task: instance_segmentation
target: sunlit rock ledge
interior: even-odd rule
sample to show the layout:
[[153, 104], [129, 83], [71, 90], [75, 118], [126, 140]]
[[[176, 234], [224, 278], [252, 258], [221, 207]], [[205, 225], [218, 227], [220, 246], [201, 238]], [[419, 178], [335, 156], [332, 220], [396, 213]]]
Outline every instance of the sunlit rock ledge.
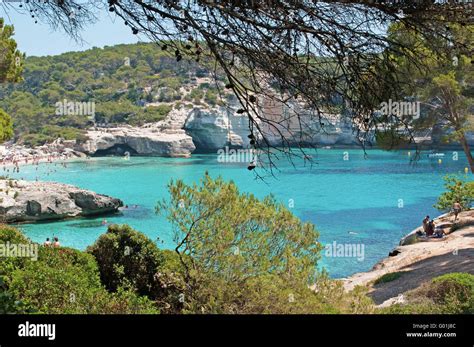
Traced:
[[33, 182], [21, 180], [0, 179], [0, 220], [7, 223], [18, 222], [31, 222], [47, 220], [56, 220], [75, 217], [98, 215], [112, 213], [118, 211], [119, 207], [123, 206], [123, 202], [119, 199], [96, 193], [88, 190], [84, 190], [71, 185], [63, 184], [52, 182]]
[[[434, 238], [416, 237], [416, 233], [423, 228], [417, 228], [402, 239], [399, 246], [392, 250], [388, 256], [377, 263], [370, 271], [355, 274], [342, 280], [347, 291], [359, 286], [367, 286], [369, 290], [368, 294], [377, 305], [386, 306], [396, 303], [403, 303], [404, 298], [403, 294], [440, 275], [456, 272], [464, 272], [474, 274], [474, 210], [460, 212], [457, 222], [453, 223], [453, 214], [445, 214], [435, 219], [435, 224], [441, 228], [446, 235], [442, 238]], [[393, 280], [382, 283], [375, 282], [383, 276], [394, 273], [398, 274]]]

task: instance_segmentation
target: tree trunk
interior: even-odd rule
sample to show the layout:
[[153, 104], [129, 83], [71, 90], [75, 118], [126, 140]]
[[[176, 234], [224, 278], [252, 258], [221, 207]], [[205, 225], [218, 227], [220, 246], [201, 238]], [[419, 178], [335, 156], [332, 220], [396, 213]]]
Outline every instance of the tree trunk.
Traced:
[[468, 160], [470, 168], [472, 173], [474, 173], [474, 159], [470, 150], [470, 148], [464, 133], [465, 132], [461, 132], [461, 134], [459, 140], [463, 148], [465, 154]]

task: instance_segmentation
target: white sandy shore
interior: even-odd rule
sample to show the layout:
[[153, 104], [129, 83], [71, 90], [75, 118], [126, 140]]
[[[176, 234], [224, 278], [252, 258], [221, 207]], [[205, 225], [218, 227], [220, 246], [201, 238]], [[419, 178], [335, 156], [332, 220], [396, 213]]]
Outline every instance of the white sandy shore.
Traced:
[[25, 165], [33, 165], [41, 163], [65, 163], [73, 160], [82, 159], [86, 157], [84, 153], [80, 153], [66, 146], [60, 141], [53, 142], [54, 143], [34, 148], [29, 148], [17, 145], [9, 145], [11, 146], [0, 145], [0, 165], [5, 168], [18, 167]]

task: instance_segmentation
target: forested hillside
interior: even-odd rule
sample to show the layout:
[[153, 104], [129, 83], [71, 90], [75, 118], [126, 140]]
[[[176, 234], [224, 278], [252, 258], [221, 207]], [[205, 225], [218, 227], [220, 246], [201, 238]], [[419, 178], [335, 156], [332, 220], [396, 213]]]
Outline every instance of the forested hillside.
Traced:
[[56, 102], [95, 102], [95, 123], [100, 124], [109, 124], [124, 123], [136, 125], [159, 120], [165, 117], [173, 107], [190, 107], [204, 103], [212, 106], [220, 102], [215, 84], [211, 78], [212, 66], [185, 59], [178, 62], [173, 52], [167, 52], [152, 42], [101, 48], [95, 48], [82, 52], [70, 52], [56, 56], [36, 57], [28, 57], [25, 62], [23, 81], [0, 86], [0, 108], [4, 109], [13, 119], [16, 141], [30, 145], [37, 145], [53, 140], [59, 136], [68, 139], [81, 138], [82, 129], [92, 124], [91, 118], [80, 114], [56, 114]]

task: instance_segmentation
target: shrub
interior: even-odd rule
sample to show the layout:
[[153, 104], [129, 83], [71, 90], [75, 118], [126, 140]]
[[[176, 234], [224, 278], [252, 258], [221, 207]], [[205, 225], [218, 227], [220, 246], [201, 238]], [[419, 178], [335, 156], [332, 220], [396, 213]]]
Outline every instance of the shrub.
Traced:
[[474, 313], [474, 275], [466, 273], [451, 273], [431, 279], [433, 280], [424, 284], [418, 288], [406, 293], [407, 302], [403, 304], [398, 304], [379, 310], [380, 313], [401, 314], [447, 314]]
[[15, 269], [11, 274], [8, 286], [11, 294], [37, 309], [40, 313], [57, 314], [66, 314], [70, 313], [79, 314], [126, 313], [147, 313], [156, 312], [151, 302], [146, 298], [140, 298], [131, 290], [126, 291], [122, 290], [115, 294], [108, 293], [100, 282], [99, 273], [94, 257], [86, 253], [68, 248], [52, 248], [40, 247], [39, 261], [28, 261], [23, 267]]
[[8, 242], [13, 243], [26, 243], [30, 242], [28, 238], [26, 237], [17, 229], [4, 224], [0, 224], [0, 243], [4, 243]]
[[97, 261], [102, 281], [108, 290], [115, 292], [120, 288], [129, 286], [133, 288], [141, 295], [145, 295], [157, 302], [159, 307], [164, 311], [173, 312], [179, 311], [182, 306], [179, 294], [184, 286], [183, 271], [176, 253], [168, 250], [160, 250], [156, 247], [155, 243], [143, 234], [126, 225], [110, 225], [106, 234], [100, 236], [94, 245], [90, 246], [87, 251], [95, 257]]
[[[157, 212], [166, 212], [170, 221], [175, 227], [179, 253], [186, 280], [184, 311], [198, 313], [322, 313], [367, 311], [371, 305], [370, 300], [359, 293], [345, 293], [340, 283], [328, 279], [321, 275], [317, 276], [316, 266], [321, 247], [317, 239], [319, 235], [312, 224], [304, 223], [270, 196], [260, 200], [251, 194], [241, 194], [233, 182], [225, 182], [222, 178], [212, 179], [207, 173], [200, 184], [187, 185], [179, 180], [168, 185], [172, 201], [164, 200], [158, 203]], [[313, 291], [308, 287], [316, 282], [317, 292]]]
[[176, 253], [168, 250], [159, 250], [153, 241], [143, 234], [134, 230], [129, 225], [111, 225], [106, 234], [102, 235], [87, 251], [95, 257], [98, 263], [102, 281], [110, 291], [114, 291], [123, 286], [132, 286], [139, 294], [148, 296], [152, 299], [159, 301], [167, 308], [169, 298], [178, 299], [177, 289], [183, 287], [183, 270]]
[[[68, 248], [53, 248], [38, 246], [39, 252], [37, 261], [27, 258], [8, 258], [0, 260], [0, 312], [9, 313], [26, 313], [36, 311], [49, 314], [62, 313], [157, 313], [154, 303], [145, 297], [140, 297], [131, 289], [119, 288], [116, 293], [109, 293], [101, 283], [97, 263], [92, 255], [76, 250]], [[31, 243], [18, 229], [5, 226], [0, 226], [0, 243]]]
[[379, 148], [386, 150], [394, 150], [406, 147], [410, 143], [410, 139], [405, 135], [400, 133], [395, 129], [391, 129], [389, 130], [385, 130], [377, 131], [376, 136], [376, 143]]
[[96, 265], [93, 257], [76, 250], [65, 248], [50, 248], [40, 247], [39, 260], [26, 262], [23, 266], [15, 269], [10, 276], [9, 290], [16, 296], [29, 303], [43, 313], [93, 313], [99, 311], [95, 308], [96, 296], [101, 291], [101, 286]]
[[0, 142], [3, 142], [9, 140], [12, 136], [13, 138], [13, 123], [11, 118], [6, 112], [1, 109], [0, 110]]
[[[13, 244], [28, 244], [32, 242], [22, 234], [19, 230], [9, 226], [0, 224], [0, 244], [4, 244], [8, 243]], [[11, 272], [15, 269], [24, 265], [29, 259], [18, 257], [10, 258], [3, 258], [0, 262], [0, 276], [4, 276], [4, 280], [7, 281]]]
[[35, 311], [30, 307], [21, 301], [16, 299], [13, 294], [8, 291], [4, 279], [0, 275], [0, 314], [21, 314], [33, 312]]
[[433, 301], [444, 306], [447, 311], [451, 311], [454, 313], [474, 313], [474, 275], [466, 273], [452, 273], [440, 276], [433, 279], [431, 285], [427, 290], [427, 296], [433, 299]]
[[90, 246], [86, 251], [93, 255], [98, 262], [100, 274], [102, 281], [108, 290], [115, 291], [127, 281], [136, 288], [139, 293], [143, 295], [149, 295], [154, 276], [162, 260], [160, 252], [154, 243], [144, 235], [134, 230], [127, 225], [110, 225], [106, 234], [101, 235], [94, 245]]
[[434, 207], [441, 211], [449, 211], [452, 207], [455, 202], [459, 202], [463, 209], [469, 209], [474, 199], [474, 181], [467, 181], [461, 178], [454, 175], [448, 175], [444, 177], [446, 192], [442, 193]]

